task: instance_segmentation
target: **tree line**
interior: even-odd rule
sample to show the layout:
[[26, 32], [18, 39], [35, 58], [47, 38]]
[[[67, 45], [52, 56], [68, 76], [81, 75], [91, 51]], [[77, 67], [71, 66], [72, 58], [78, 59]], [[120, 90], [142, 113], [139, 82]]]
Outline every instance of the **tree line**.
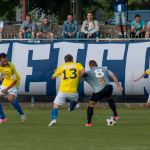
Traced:
[[[39, 9], [39, 15], [43, 12], [46, 14], [54, 14], [58, 16], [59, 23], [60, 22], [61, 22], [65, 19], [67, 14], [71, 13], [70, 6], [70, 0], [43, 0], [45, 1], [37, 0], [27, 0], [27, 11], [30, 11], [36, 8]], [[101, 8], [104, 12], [106, 16], [106, 18], [111, 16], [113, 11], [112, 4], [112, 0], [77, 0], [78, 4], [79, 17], [82, 19], [88, 10], [95, 12], [99, 9]], [[15, 20], [15, 11], [17, 6], [21, 7], [21, 0], [0, 0], [0, 18], [6, 20]], [[128, 0], [128, 8], [129, 10], [148, 9], [150, 8], [150, 4], [149, 0]]]

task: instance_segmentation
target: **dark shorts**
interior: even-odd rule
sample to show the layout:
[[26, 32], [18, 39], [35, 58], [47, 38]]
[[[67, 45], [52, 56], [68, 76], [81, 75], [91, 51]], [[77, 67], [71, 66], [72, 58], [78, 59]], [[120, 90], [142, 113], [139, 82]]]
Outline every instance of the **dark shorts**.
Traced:
[[92, 101], [97, 102], [103, 99], [103, 98], [107, 98], [107, 99], [111, 98], [113, 90], [113, 86], [111, 85], [106, 85], [102, 90], [97, 93], [93, 93], [90, 99], [90, 101]]

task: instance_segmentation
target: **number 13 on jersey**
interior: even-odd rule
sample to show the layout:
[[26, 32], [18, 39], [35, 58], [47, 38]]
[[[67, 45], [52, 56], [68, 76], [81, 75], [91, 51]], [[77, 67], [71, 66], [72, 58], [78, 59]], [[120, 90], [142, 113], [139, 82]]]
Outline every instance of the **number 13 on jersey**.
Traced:
[[65, 70], [61, 73], [63, 73], [63, 80], [70, 79], [75, 79], [77, 76], [77, 72], [76, 68], [73, 68]]

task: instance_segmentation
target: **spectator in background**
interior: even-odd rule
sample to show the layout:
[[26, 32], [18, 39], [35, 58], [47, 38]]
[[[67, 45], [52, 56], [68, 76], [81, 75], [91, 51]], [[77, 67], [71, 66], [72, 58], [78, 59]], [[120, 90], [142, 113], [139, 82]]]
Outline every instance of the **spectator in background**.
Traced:
[[34, 38], [35, 36], [35, 23], [31, 20], [31, 16], [28, 14], [27, 13], [25, 20], [25, 22], [24, 20], [20, 28], [19, 37], [20, 39], [25, 38]]
[[0, 39], [2, 39], [2, 34], [4, 25], [3, 21], [0, 21]]
[[53, 38], [52, 27], [52, 26], [49, 21], [47, 17], [45, 17], [42, 22], [39, 26], [38, 28], [38, 32], [36, 34], [36, 38], [49, 38], [47, 39]]
[[148, 21], [147, 26], [145, 37], [146, 38], [150, 38], [150, 21]]
[[98, 21], [94, 20], [93, 13], [92, 12], [88, 12], [87, 15], [87, 20], [84, 21], [82, 25], [81, 30], [80, 37], [83, 38], [89, 38], [87, 39], [99, 37], [99, 26]]
[[76, 38], [77, 37], [78, 27], [77, 21], [73, 20], [73, 17], [70, 13], [68, 16], [67, 14], [67, 19], [68, 20], [64, 21], [62, 29], [62, 35], [63, 39], [70, 38]]
[[131, 26], [131, 30], [130, 37], [133, 38], [144, 38], [145, 36], [145, 24], [144, 20], [141, 19], [140, 15], [135, 15], [135, 20], [132, 21]]
[[115, 14], [116, 24], [118, 32], [118, 37], [121, 38], [127, 38], [127, 29], [126, 24], [127, 26], [126, 11], [126, 0], [113, 0], [114, 12]]

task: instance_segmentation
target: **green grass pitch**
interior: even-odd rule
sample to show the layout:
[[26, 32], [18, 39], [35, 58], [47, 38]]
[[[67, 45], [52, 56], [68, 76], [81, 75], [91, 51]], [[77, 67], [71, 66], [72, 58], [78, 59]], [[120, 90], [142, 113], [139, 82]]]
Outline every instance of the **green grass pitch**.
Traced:
[[84, 124], [86, 121], [86, 109], [80, 109], [73, 112], [69, 112], [65, 109], [60, 109], [57, 125], [54, 127], [47, 127], [49, 120], [49, 110], [36, 109], [30, 110], [32, 109], [25, 110], [28, 118], [28, 120], [25, 124], [21, 124], [18, 116], [14, 110], [10, 109], [5, 111], [9, 119], [9, 123], [0, 125], [0, 149], [3, 150], [150, 150], [150, 110], [146, 109], [141, 110], [137, 110], [119, 109], [120, 119], [116, 126], [110, 127], [106, 125], [105, 121], [107, 117], [111, 115], [111, 111], [106, 109], [100, 109], [96, 108], [95, 113], [93, 120], [94, 127], [85, 127]]

